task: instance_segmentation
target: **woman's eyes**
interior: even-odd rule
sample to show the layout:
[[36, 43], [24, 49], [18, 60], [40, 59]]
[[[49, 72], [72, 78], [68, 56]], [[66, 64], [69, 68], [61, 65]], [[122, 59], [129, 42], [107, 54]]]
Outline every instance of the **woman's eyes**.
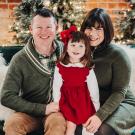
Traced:
[[90, 27], [86, 27], [86, 29], [90, 30], [94, 30], [99, 31], [103, 29], [102, 27], [100, 28]]

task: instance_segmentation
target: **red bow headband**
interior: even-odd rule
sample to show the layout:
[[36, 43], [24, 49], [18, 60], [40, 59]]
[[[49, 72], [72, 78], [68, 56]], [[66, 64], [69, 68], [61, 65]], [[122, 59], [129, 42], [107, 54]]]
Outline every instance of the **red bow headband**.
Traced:
[[65, 45], [67, 45], [69, 40], [72, 38], [72, 32], [73, 32], [77, 31], [77, 27], [75, 25], [71, 25], [73, 26], [70, 26], [70, 28], [66, 30], [65, 30], [60, 33], [61, 39]]

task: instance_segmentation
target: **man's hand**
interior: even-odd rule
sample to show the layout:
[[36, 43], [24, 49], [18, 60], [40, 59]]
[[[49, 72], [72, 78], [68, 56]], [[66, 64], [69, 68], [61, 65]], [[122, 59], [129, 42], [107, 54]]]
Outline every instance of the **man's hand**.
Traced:
[[99, 118], [98, 116], [94, 115], [92, 116], [87, 120], [85, 124], [82, 125], [86, 128], [86, 129], [88, 132], [93, 133], [97, 132], [98, 128], [101, 126], [102, 122]]
[[53, 112], [58, 112], [59, 110], [59, 104], [55, 102], [53, 102], [49, 103], [46, 107], [46, 111], [45, 114], [47, 115]]

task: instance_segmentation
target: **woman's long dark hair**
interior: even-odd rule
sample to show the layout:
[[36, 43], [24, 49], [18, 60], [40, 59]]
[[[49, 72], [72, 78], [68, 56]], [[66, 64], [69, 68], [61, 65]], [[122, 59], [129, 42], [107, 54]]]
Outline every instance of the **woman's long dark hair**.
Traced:
[[90, 11], [89, 11], [84, 20], [81, 26], [81, 31], [83, 31], [84, 32], [86, 28], [96, 27], [94, 26], [97, 24], [99, 24], [99, 27], [102, 27], [104, 31], [104, 40], [101, 44], [107, 45], [110, 44], [110, 43], [112, 40], [114, 36], [114, 30], [112, 22], [110, 16], [106, 13], [104, 9], [99, 8], [95, 8], [93, 9]]

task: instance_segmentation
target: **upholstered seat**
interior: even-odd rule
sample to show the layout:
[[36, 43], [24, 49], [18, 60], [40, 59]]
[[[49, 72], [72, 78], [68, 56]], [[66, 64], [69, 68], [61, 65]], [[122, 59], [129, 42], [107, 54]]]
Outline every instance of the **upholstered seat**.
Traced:
[[[7, 47], [0, 47], [0, 54], [1, 52], [0, 59], [0, 91], [1, 93], [1, 88], [4, 78], [5, 75], [8, 67], [8, 63], [9, 64], [11, 59], [15, 53], [16, 53], [24, 47], [22, 46], [9, 46], [11, 47], [5, 46]], [[124, 46], [119, 46], [121, 47], [126, 51], [129, 56], [130, 60], [131, 60], [132, 70], [130, 83], [131, 87], [132, 92], [133, 90], [134, 96], [135, 94], [135, 61], [134, 63], [135, 59], [135, 49], [131, 49], [130, 47]], [[5, 118], [13, 112], [7, 108], [3, 107], [0, 103], [0, 135], [4, 135], [4, 134], [3, 130], [2, 130]], [[33, 131], [35, 132], [28, 134], [31, 135], [43, 135], [43, 130], [37, 130], [39, 131]], [[135, 135], [135, 131], [134, 133], [131, 135]], [[4, 61], [5, 59], [5, 63]]]

